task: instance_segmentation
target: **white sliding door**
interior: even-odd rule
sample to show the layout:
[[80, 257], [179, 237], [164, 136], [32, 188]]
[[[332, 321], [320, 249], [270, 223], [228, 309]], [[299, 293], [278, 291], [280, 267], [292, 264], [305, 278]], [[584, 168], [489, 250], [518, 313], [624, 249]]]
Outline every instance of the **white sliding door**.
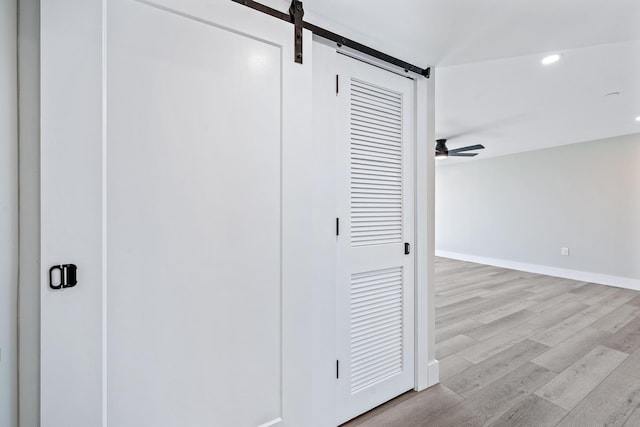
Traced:
[[338, 238], [337, 280], [338, 422], [344, 422], [414, 387], [414, 207], [415, 85], [414, 80], [338, 54], [339, 88], [337, 99], [338, 126], [337, 131], [337, 179], [340, 228]]
[[[307, 319], [303, 315], [309, 304], [309, 179], [303, 162], [310, 156], [311, 36], [305, 33], [305, 65], [293, 63], [293, 26], [233, 3], [190, 0], [141, 1], [125, 0], [68, 0], [42, 3], [42, 315], [41, 426], [46, 427], [307, 426], [309, 382]], [[63, 264], [77, 265], [77, 285], [59, 290], [49, 288], [49, 267]]]

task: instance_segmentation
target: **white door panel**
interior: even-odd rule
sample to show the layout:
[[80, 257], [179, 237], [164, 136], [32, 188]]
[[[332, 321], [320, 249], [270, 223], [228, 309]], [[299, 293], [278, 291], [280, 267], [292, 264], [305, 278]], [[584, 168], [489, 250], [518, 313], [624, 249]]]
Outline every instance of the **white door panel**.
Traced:
[[[110, 0], [43, 7], [43, 44], [42, 261], [45, 272], [50, 265], [71, 262], [78, 264], [78, 285], [62, 291], [51, 291], [43, 279], [42, 318], [42, 426], [213, 426], [304, 425], [306, 377], [300, 369], [305, 360], [305, 323], [294, 311], [307, 303], [302, 283], [308, 270], [306, 179], [299, 161], [310, 144], [302, 130], [310, 124], [310, 37], [306, 38], [307, 64], [294, 64], [292, 27], [234, 4], [225, 7], [202, 1], [163, 1], [156, 4], [126, 0]], [[87, 14], [68, 24], [63, 12], [76, 6]], [[70, 49], [67, 44], [78, 39], [85, 40]], [[104, 54], [91, 56], [91, 51], [104, 49]]]
[[414, 115], [414, 81], [342, 55], [338, 55], [340, 89], [338, 97], [337, 178], [339, 216], [344, 229], [338, 238], [337, 285], [337, 326], [339, 371], [338, 386], [338, 422], [344, 422], [414, 387], [414, 335], [413, 331], [414, 255], [405, 253], [405, 244], [414, 245]]
[[[231, 420], [238, 425], [254, 426], [279, 417], [280, 359], [281, 355], [280, 306], [280, 218], [280, 50], [276, 47], [145, 5], [116, 3], [110, 13], [114, 33], [108, 43], [107, 178], [107, 325], [108, 421], [113, 425], [175, 425], [204, 426], [220, 420]], [[211, 53], [230, 50], [234, 53], [222, 59]]]

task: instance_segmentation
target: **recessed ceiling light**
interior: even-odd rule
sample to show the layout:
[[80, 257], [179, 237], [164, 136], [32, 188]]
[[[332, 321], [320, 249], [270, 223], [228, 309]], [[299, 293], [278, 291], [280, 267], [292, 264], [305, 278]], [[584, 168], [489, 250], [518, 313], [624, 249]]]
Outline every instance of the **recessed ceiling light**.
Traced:
[[639, 122], [640, 122], [640, 116], [638, 116], [634, 119]]
[[559, 60], [561, 56], [559, 54], [555, 54], [546, 57], [542, 59], [541, 63], [544, 65], [549, 65], [559, 61]]

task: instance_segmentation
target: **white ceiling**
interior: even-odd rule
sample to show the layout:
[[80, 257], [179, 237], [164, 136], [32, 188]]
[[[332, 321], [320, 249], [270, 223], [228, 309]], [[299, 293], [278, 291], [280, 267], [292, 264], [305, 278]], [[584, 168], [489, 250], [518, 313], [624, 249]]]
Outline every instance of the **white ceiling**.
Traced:
[[[547, 66], [540, 65], [543, 56], [538, 54], [436, 69], [436, 137], [450, 138], [449, 149], [472, 144], [482, 144], [487, 148], [479, 153], [477, 159], [640, 132], [640, 122], [635, 121], [635, 117], [640, 115], [640, 40], [561, 51], [562, 59], [557, 63]], [[619, 95], [604, 95], [619, 91]], [[454, 161], [470, 161], [466, 158]]]
[[[482, 142], [486, 147], [475, 159], [640, 132], [640, 123], [633, 119], [640, 114], [640, 0], [336, 0], [304, 0], [305, 20], [340, 33], [348, 37], [420, 66], [435, 65], [436, 85], [436, 137], [450, 138], [449, 149]], [[546, 53], [562, 53], [562, 61], [544, 68], [539, 62]], [[266, 0], [263, 3], [287, 11], [289, 0]], [[447, 163], [473, 160], [449, 158]], [[616, 90], [621, 95], [603, 96]]]

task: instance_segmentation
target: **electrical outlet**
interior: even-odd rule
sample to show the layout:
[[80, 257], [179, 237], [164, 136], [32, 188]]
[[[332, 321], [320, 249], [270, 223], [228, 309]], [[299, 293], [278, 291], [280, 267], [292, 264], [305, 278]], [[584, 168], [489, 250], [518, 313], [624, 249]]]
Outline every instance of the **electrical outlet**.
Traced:
[[569, 248], [565, 247], [562, 247], [561, 250], [561, 255], [564, 256], [569, 256]]

